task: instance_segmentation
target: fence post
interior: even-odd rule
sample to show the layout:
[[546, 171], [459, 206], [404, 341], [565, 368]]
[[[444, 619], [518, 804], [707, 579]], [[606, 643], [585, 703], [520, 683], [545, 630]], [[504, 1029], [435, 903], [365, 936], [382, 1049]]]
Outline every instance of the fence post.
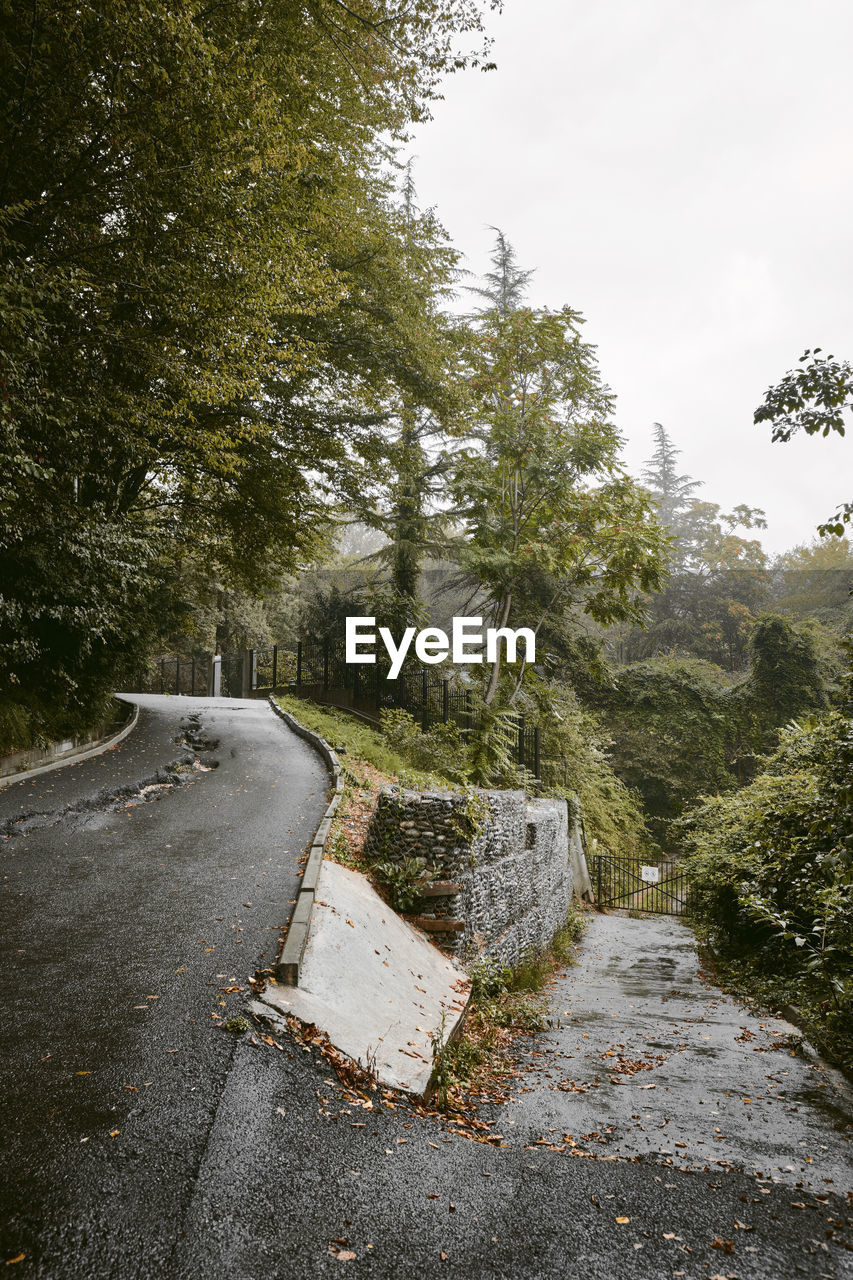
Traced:
[[329, 644], [328, 640], [324, 640], [323, 649], [324, 672], [323, 677], [323, 687], [324, 691], [327, 691], [329, 687]]
[[472, 720], [471, 703], [472, 699], [470, 690], [466, 690], [465, 697], [465, 707], [466, 729], [470, 731], [472, 724]]
[[273, 649], [272, 682], [273, 691], [277, 686], [277, 674], [278, 652], [278, 646], [274, 644]]
[[518, 762], [522, 769], [525, 765], [525, 719], [524, 715], [518, 715]]
[[534, 729], [534, 771], [537, 782], [541, 782], [541, 733], [540, 726], [536, 725]]
[[596, 903], [600, 910], [602, 908], [602, 872], [601, 859], [599, 855], [596, 855], [597, 885]]
[[176, 665], [175, 688], [176, 695], [180, 695], [180, 666], [181, 668], [180, 658], [176, 656]]
[[447, 725], [449, 717], [449, 679], [442, 679], [442, 722]]
[[221, 656], [217, 654], [212, 657], [209, 674], [209, 695], [215, 697], [221, 696]]
[[245, 650], [240, 653], [241, 686], [240, 693], [241, 698], [248, 698], [251, 688], [251, 664], [252, 650]]
[[302, 673], [303, 645], [301, 639], [297, 643], [296, 677], [296, 687], [300, 689], [302, 682]]
[[422, 707], [421, 711], [422, 731], [427, 733], [428, 727], [428, 677], [426, 668], [423, 668], [421, 675], [421, 699]]

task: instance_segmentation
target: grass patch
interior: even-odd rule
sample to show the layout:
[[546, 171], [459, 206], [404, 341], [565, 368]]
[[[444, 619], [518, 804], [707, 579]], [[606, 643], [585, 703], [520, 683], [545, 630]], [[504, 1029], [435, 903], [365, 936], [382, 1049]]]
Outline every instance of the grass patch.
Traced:
[[[442, 776], [413, 767], [411, 762], [388, 744], [381, 730], [365, 723], [344, 711], [319, 705], [299, 698], [277, 695], [276, 702], [307, 728], [319, 734], [338, 752], [369, 764], [399, 785], [424, 790], [447, 788], [448, 782]], [[341, 765], [349, 772], [350, 761], [342, 758]]]
[[372, 868], [364, 853], [364, 844], [369, 824], [381, 787], [397, 785], [421, 790], [444, 789], [449, 784], [444, 777], [413, 768], [410, 761], [387, 743], [381, 731], [340, 710], [293, 697], [277, 695], [275, 701], [304, 726], [323, 737], [338, 754], [343, 773], [343, 794], [333, 819], [325, 851], [325, 857], [351, 869], [370, 875]]

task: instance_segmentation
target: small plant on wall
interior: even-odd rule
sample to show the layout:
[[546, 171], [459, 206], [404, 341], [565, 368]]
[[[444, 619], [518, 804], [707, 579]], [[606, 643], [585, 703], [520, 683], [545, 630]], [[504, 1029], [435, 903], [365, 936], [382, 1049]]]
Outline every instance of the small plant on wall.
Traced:
[[413, 911], [419, 900], [423, 890], [436, 879], [436, 872], [428, 867], [425, 859], [421, 857], [407, 857], [398, 862], [386, 860], [375, 863], [372, 868], [373, 875], [386, 890], [391, 905], [395, 911], [405, 914]]

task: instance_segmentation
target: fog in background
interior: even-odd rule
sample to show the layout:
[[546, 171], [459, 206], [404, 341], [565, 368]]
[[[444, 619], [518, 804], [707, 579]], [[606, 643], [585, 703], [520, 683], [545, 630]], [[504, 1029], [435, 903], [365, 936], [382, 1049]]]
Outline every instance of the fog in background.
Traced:
[[504, 14], [490, 17], [497, 71], [452, 77], [430, 123], [419, 128], [411, 144], [421, 205], [434, 205], [471, 271], [485, 270], [494, 237], [487, 224], [500, 225], [517, 249], [520, 266], [537, 268], [528, 299], [535, 306], [570, 304], [585, 313], [587, 339], [597, 344], [603, 374], [618, 397], [617, 420], [627, 439], [625, 460], [635, 475], [652, 452], [652, 422], [661, 421], [682, 451], [681, 469], [707, 482], [697, 496], [729, 507], [741, 501], [767, 509], [766, 547], [774, 553], [814, 537], [816, 525], [853, 491], [853, 425], [847, 440], [806, 438], [775, 446], [751, 418], [768, 385], [778, 380], [810, 345], [853, 359], [850, 228], [853, 187], [853, 92], [850, 71], [853, 11], [847, 0], [556, 0], [507, 0]]

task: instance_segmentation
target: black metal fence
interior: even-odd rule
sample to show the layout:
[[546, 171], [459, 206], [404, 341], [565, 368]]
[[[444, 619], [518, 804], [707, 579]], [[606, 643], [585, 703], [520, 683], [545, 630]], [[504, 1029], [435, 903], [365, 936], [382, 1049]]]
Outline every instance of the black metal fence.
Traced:
[[[476, 706], [472, 691], [428, 668], [406, 668], [393, 681], [387, 678], [388, 667], [381, 664], [347, 664], [342, 643], [299, 642], [294, 650], [258, 651], [253, 669], [258, 673], [253, 688], [261, 689], [284, 685], [300, 693], [378, 718], [382, 710], [398, 708], [410, 713], [424, 732], [438, 724], [455, 724], [461, 731], [474, 736], [484, 729], [484, 715]], [[546, 750], [540, 727], [527, 723], [525, 716], [509, 714], [501, 721], [506, 753], [517, 767], [545, 786], [569, 786], [567, 760]]]
[[683, 915], [689, 908], [689, 882], [684, 870], [673, 860], [665, 859], [657, 863], [646, 864], [639, 858], [595, 854], [591, 860], [590, 870], [597, 906], [630, 909], [657, 914]]
[[208, 692], [211, 664], [211, 658], [182, 659], [174, 656], [159, 658], [138, 673], [134, 692], [164, 694], [169, 693], [190, 696], [201, 696]]
[[[426, 667], [407, 668], [394, 680], [388, 679], [388, 665], [346, 663], [343, 643], [304, 641], [294, 645], [247, 650], [194, 660], [168, 657], [160, 658], [138, 677], [137, 692], [244, 697], [256, 692], [284, 689], [356, 712], [377, 721], [382, 710], [398, 708], [410, 713], [424, 732], [438, 724], [455, 724], [461, 732], [474, 737], [484, 730], [485, 716], [477, 706], [472, 691]], [[501, 719], [504, 754], [541, 786], [569, 788], [568, 762], [562, 755], [549, 751], [539, 726], [529, 724], [523, 714], [508, 714]]]

